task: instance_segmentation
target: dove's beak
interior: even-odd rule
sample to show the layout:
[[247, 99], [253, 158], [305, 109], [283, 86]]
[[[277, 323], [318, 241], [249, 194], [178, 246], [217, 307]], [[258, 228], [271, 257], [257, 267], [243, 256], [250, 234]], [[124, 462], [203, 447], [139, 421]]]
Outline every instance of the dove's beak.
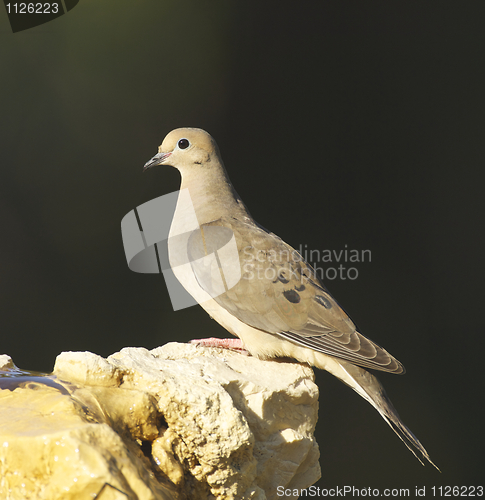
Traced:
[[169, 152], [166, 153], [161, 152], [157, 154], [152, 158], [144, 165], [143, 170], [144, 172], [150, 168], [161, 164], [173, 153]]

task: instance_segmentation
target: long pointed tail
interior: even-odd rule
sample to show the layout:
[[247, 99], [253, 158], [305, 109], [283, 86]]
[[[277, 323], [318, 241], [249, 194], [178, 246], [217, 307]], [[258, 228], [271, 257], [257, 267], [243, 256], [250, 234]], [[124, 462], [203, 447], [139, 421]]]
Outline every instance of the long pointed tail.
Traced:
[[437, 470], [441, 472], [439, 468], [432, 462], [426, 450], [420, 442], [402, 421], [378, 379], [366, 370], [353, 364], [338, 360], [333, 360], [336, 362], [329, 364], [324, 368], [354, 390], [372, 405], [378, 412], [420, 462], [423, 466], [424, 464], [420, 457], [417, 455], [416, 450], [420, 452], [424, 458], [430, 462]]

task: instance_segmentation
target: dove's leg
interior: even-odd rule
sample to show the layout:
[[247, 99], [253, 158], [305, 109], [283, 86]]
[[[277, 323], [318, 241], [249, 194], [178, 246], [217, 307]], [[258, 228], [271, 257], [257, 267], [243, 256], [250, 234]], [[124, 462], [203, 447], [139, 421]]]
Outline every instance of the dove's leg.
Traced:
[[199, 346], [210, 347], [221, 347], [227, 349], [235, 350], [245, 354], [250, 354], [245, 348], [241, 340], [237, 338], [235, 339], [205, 338], [207, 339], [195, 339], [188, 342]]

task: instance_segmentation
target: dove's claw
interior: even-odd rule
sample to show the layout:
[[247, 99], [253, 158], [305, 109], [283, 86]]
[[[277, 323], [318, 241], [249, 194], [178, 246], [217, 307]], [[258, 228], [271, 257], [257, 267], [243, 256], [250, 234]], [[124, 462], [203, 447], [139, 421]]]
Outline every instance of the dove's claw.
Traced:
[[245, 348], [241, 340], [239, 339], [223, 339], [217, 338], [211, 337], [213, 338], [196, 339], [189, 341], [189, 343], [205, 347], [217, 347], [234, 350], [242, 354], [249, 355], [249, 352]]

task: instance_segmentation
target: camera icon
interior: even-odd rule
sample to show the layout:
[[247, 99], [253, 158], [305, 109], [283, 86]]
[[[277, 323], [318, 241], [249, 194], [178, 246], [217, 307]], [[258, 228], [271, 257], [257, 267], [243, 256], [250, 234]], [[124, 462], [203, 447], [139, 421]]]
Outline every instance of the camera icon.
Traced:
[[122, 236], [125, 253], [130, 270], [141, 273], [163, 273], [174, 311], [206, 302], [225, 293], [237, 284], [241, 278], [241, 265], [236, 241], [233, 231], [226, 227], [207, 224], [200, 226], [188, 190], [184, 189], [157, 198], [143, 204], [128, 213], [121, 221]]

